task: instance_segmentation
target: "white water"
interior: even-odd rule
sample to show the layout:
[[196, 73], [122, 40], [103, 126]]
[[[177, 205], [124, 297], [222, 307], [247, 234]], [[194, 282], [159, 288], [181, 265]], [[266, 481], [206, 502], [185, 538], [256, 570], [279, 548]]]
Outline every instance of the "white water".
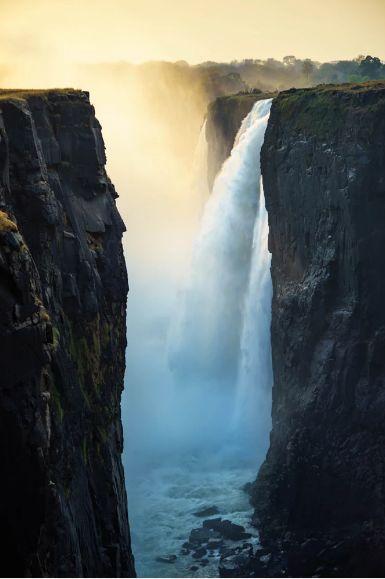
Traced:
[[243, 310], [243, 322], [240, 346], [240, 362], [238, 370], [237, 391], [235, 410], [233, 418], [233, 427], [236, 432], [242, 422], [246, 440], [260, 440], [260, 454], [264, 455], [268, 446], [266, 435], [270, 430], [271, 422], [270, 418], [272, 377], [270, 333], [272, 288], [270, 272], [271, 255], [268, 250], [268, 217], [265, 205], [262, 178], [260, 178], [260, 200], [258, 212], [254, 227], [252, 256], [249, 283]]
[[212, 194], [206, 206], [193, 254], [191, 273], [184, 292], [183, 302], [172, 346], [171, 359], [173, 368], [185, 378], [196, 380], [197, 375], [206, 378], [220, 379], [233, 385], [237, 374], [240, 354], [240, 340], [244, 318], [244, 300], [248, 285], [253, 247], [253, 232], [260, 199], [260, 153], [269, 114], [270, 100], [256, 102], [253, 109], [243, 122], [230, 156], [226, 161], [215, 181]]
[[[259, 101], [243, 122], [231, 154], [216, 179], [212, 194], [206, 205], [194, 247], [190, 273], [179, 301], [177, 316], [172, 314], [169, 284], [166, 299], [139, 304], [132, 313], [131, 320], [147, 318], [148, 331], [130, 337], [130, 310], [128, 310], [128, 374], [123, 406], [126, 446], [124, 455], [133, 546], [139, 576], [150, 577], [216, 576], [218, 560], [214, 555], [208, 566], [193, 572], [189, 569], [196, 561], [180, 556], [180, 548], [192, 529], [202, 522], [192, 514], [198, 509], [216, 504], [222, 516], [249, 527], [251, 508], [241, 486], [254, 478], [266, 452], [270, 427], [271, 383], [270, 339], [270, 313], [271, 301], [270, 258], [267, 247], [267, 219], [260, 174], [260, 152], [269, 115], [271, 101]], [[177, 562], [172, 565], [156, 561], [156, 556], [178, 555]]]

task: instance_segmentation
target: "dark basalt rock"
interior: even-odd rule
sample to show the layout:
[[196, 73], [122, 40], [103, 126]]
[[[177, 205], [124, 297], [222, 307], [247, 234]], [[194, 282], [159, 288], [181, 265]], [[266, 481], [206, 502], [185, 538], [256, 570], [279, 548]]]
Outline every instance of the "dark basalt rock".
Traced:
[[221, 536], [225, 539], [236, 541], [249, 538], [251, 537], [251, 534], [245, 532], [245, 530], [243, 526], [235, 524], [228, 520], [223, 520], [220, 518], [213, 519], [208, 519], [203, 522], [203, 527], [217, 532]]
[[212, 550], [218, 549], [222, 547], [223, 545], [223, 540], [209, 540], [207, 544], [207, 547]]
[[220, 513], [218, 507], [214, 506], [211, 506], [198, 511], [194, 513], [193, 512], [194, 516], [199, 517], [205, 517], [212, 516]]
[[251, 568], [251, 561], [248, 555], [243, 553], [239, 554], [230, 554], [221, 557], [219, 565], [219, 571], [220, 577], [246, 577], [250, 576]]
[[218, 518], [204, 520], [202, 524], [203, 528], [215, 531], [218, 531], [221, 526], [223, 522], [222, 518], [218, 516]]
[[260, 531], [262, 543], [272, 555], [266, 563], [270, 574], [275, 564], [290, 576], [385, 576], [385, 453], [385, 395], [385, 301], [385, 82], [372, 82], [360, 85], [327, 86], [281, 93], [273, 104], [262, 153], [262, 169], [270, 229], [269, 245], [272, 256], [273, 299], [272, 308], [272, 353], [274, 377], [271, 445], [252, 492], [256, 523]]
[[206, 555], [207, 553], [207, 549], [203, 548], [199, 548], [193, 553], [192, 557], [196, 559], [200, 559]]
[[199, 529], [194, 529], [191, 531], [189, 539], [190, 545], [198, 543], [206, 542], [211, 538], [212, 534], [209, 529], [203, 528], [197, 528]]
[[1, 566], [5, 576], [134, 576], [121, 454], [123, 445], [120, 402], [125, 364], [125, 314], [127, 281], [121, 241], [124, 227], [115, 205], [116, 192], [105, 171], [105, 156], [102, 135], [87, 93], [70, 90], [66, 91], [0, 91], [0, 421], [0, 462], [2, 469], [0, 489]]

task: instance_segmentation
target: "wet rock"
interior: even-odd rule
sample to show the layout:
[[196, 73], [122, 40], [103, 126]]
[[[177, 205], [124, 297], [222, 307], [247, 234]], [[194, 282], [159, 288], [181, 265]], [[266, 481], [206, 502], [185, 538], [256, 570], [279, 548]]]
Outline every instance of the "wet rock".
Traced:
[[207, 547], [212, 550], [214, 550], [219, 549], [222, 545], [223, 547], [223, 540], [211, 540], [207, 543]]
[[200, 561], [200, 565], [203, 566], [207, 566], [209, 564], [209, 560], [207, 559], [203, 559]]
[[210, 537], [210, 533], [209, 529], [203, 528], [197, 528], [199, 529], [194, 529], [191, 531], [189, 539], [190, 543], [199, 543], [206, 542], [208, 541]]
[[199, 568], [198, 566], [194, 565], [190, 567], [190, 570], [194, 572], [198, 570]]
[[250, 557], [244, 553], [240, 554], [231, 554], [221, 558], [219, 565], [219, 573], [221, 577], [248, 577], [250, 569], [251, 561]]
[[220, 517], [217, 518], [204, 520], [202, 524], [203, 527], [208, 529], [217, 530], [220, 526], [222, 522], [222, 518]]
[[243, 543], [241, 547], [244, 551], [244, 549], [249, 549], [249, 550], [253, 548], [251, 543]]
[[203, 548], [199, 548], [193, 553], [192, 557], [196, 559], [200, 559], [206, 555], [207, 553], [207, 549]]
[[194, 547], [196, 546], [188, 542], [184, 542], [181, 548], [181, 554], [184, 555], [188, 555]]
[[246, 533], [244, 527], [233, 523], [229, 520], [223, 520], [220, 518], [215, 519], [208, 519], [203, 522], [203, 527], [207, 529], [213, 530], [220, 534], [224, 538], [230, 540], [236, 541], [252, 537], [250, 533]]
[[220, 512], [219, 511], [218, 507], [214, 506], [211, 506], [198, 511], [194, 513], [193, 512], [194, 516], [199, 517], [207, 517], [218, 514]]

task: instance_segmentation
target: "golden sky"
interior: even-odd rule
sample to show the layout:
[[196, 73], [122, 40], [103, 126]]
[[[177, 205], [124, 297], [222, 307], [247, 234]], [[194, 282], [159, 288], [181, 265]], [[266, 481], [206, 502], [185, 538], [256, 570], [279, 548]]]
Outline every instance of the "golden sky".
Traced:
[[385, 60], [385, 0], [0, 0], [0, 86], [41, 88], [71, 86], [91, 91], [91, 98], [102, 126], [107, 149], [108, 169], [120, 195], [119, 206], [127, 226], [125, 241], [131, 288], [131, 300], [143, 292], [143, 288], [155, 287], [157, 296], [165, 286], [165, 279], [177, 277], [186, 265], [200, 209], [190, 187], [190, 176], [185, 164], [174, 151], [180, 147], [180, 139], [186, 140], [186, 125], [181, 123], [176, 147], [172, 147], [161, 114], [157, 116], [152, 95], [145, 99], [140, 87], [131, 86], [129, 74], [106, 76], [101, 67], [83, 67], [78, 64], [118, 61], [141, 62], [147, 60], [186, 60], [193, 63], [209, 60], [224, 61], [247, 58], [281, 58], [288, 54], [322, 61], [353, 58], [360, 54], [372, 54]]
[[385, 60], [385, 0], [0, 0], [0, 64], [20, 67], [31, 75], [37, 70], [53, 71], [72, 62], [95, 62], [117, 60], [128, 60], [134, 62], [156, 59], [178, 60], [183, 59], [193, 63], [208, 60], [224, 61], [233, 59], [274, 57], [279, 59], [288, 54], [322, 61], [355, 57], [360, 53], [376, 55]]

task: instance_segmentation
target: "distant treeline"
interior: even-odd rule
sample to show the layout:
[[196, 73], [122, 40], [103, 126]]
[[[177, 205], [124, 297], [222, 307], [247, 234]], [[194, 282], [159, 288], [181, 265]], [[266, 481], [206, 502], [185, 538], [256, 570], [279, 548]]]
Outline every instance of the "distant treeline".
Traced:
[[[281, 90], [293, 87], [302, 87], [325, 83], [362, 82], [369, 80], [385, 78], [385, 64], [377, 57], [369, 55], [359, 55], [356, 59], [321, 63], [307, 59], [297, 59], [294, 55], [284, 56], [282, 62], [271, 58], [266, 60], [248, 59], [226, 63], [206, 62], [195, 66], [198, 68], [209, 69], [213, 76], [239, 75], [239, 80], [247, 85], [249, 89], [257, 88], [263, 90]], [[181, 62], [176, 64], [187, 66], [187, 63]]]

